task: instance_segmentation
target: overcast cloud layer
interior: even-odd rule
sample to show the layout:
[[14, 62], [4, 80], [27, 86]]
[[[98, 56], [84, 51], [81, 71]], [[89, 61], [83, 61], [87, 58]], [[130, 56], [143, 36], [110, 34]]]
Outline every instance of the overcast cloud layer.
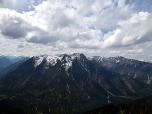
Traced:
[[59, 53], [72, 53], [77, 52], [86, 54], [88, 56], [98, 55], [101, 56], [123, 56], [129, 58], [139, 59], [152, 60], [152, 1], [146, 0], [80, 0], [21, 0], [0, 0], [0, 54], [5, 54], [26, 55], [30, 56], [33, 55], [48, 54], [53, 55]]

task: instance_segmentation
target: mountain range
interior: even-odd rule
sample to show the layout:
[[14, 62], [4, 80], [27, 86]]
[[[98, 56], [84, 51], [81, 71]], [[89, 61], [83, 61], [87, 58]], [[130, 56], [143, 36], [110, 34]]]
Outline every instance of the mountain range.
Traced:
[[28, 58], [30, 57], [22, 56], [13, 56], [1, 55], [0, 53], [0, 72], [7, 67], [12, 64], [23, 60]]
[[12, 70], [8, 69], [10, 71], [0, 78], [0, 93], [1, 93], [0, 97], [1, 101], [0, 102], [5, 104], [9, 104], [16, 107], [16, 108], [20, 108], [29, 113], [63, 113], [67, 114], [76, 113], [80, 114], [89, 109], [90, 109], [105, 105], [111, 102], [112, 103], [125, 102], [130, 101], [134, 99], [152, 94], [152, 87], [147, 84], [137, 80], [130, 76], [110, 71], [98, 65], [94, 64], [90, 61], [87, 58], [84, 54], [75, 53], [73, 54], [60, 54], [55, 56], [43, 55], [39, 56], [35, 56], [26, 60], [19, 64]]
[[10, 65], [4, 68], [0, 71], [0, 77], [1, 77], [6, 74], [14, 70], [21, 64], [30, 58], [26, 58], [22, 60], [19, 60], [18, 62], [10, 64]]
[[11, 60], [14, 64], [15, 63], [22, 60], [29, 58], [25, 56], [20, 56], [18, 57], [17, 57]]
[[12, 62], [8, 59], [5, 57], [1, 57], [0, 55], [0, 71], [7, 67], [8, 66], [12, 64]]
[[137, 60], [131, 59], [127, 59], [123, 57], [120, 56], [116, 57], [109, 57], [109, 58], [97, 56], [92, 56], [94, 57], [88, 57], [88, 58], [92, 63], [100, 66], [108, 70], [116, 72], [122, 74], [127, 75], [134, 78], [135, 79], [139, 80], [145, 83], [152, 85], [152, 64], [150, 63]]
[[5, 57], [11, 61], [16, 60], [16, 59], [21, 60], [28, 57], [30, 56], [22, 56], [12, 55], [8, 55], [10, 54], [6, 55], [0, 54], [0, 57]]

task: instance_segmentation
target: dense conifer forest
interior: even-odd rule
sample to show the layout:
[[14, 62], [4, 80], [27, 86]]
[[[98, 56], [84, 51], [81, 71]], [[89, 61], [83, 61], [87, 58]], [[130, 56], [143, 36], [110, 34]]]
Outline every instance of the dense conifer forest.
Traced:
[[86, 111], [84, 114], [152, 114], [152, 103], [140, 104], [136, 102], [131, 102], [127, 103], [121, 103], [114, 105], [115, 104], [111, 104], [98, 108]]

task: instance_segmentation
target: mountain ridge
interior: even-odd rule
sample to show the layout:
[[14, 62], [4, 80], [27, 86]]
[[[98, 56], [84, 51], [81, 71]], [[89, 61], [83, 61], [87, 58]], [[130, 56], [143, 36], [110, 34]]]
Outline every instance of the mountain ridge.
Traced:
[[[27, 60], [21, 64], [14, 70], [4, 76], [0, 78], [0, 93], [4, 93], [0, 96], [3, 96], [2, 99], [5, 100], [18, 108], [19, 107], [24, 107], [24, 109], [28, 110], [32, 113], [40, 112], [51, 113], [49, 112], [56, 113], [81, 113], [86, 110], [90, 108], [94, 108], [103, 105], [107, 104], [109, 101], [106, 96], [110, 96], [110, 102], [115, 103], [124, 101], [128, 101], [132, 100], [128, 97], [135, 98], [152, 94], [152, 88], [147, 84], [145, 84], [128, 76], [122, 75], [105, 69], [92, 63], [88, 60], [84, 54], [70, 54], [72, 55], [64, 54], [61, 55], [51, 56], [46, 55], [33, 57]], [[24, 102], [24, 104], [17, 104], [13, 104], [16, 102]], [[36, 111], [34, 107], [38, 107]]]
[[152, 85], [152, 73], [151, 68], [152, 70], [152, 64], [150, 63], [139, 61], [140, 60], [129, 59], [122, 57], [111, 57], [107, 58], [105, 57], [95, 56], [93, 57], [88, 57], [89, 60], [93, 63], [102, 67], [103, 67], [108, 70], [116, 72], [121, 74], [128, 75], [134, 78], [135, 79], [139, 80], [145, 83]]

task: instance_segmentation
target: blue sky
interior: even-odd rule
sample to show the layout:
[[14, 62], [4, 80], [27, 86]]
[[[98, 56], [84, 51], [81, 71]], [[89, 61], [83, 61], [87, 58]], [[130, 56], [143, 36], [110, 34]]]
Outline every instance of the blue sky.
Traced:
[[144, 60], [152, 60], [152, 0], [82, 0], [18, 0], [0, 0], [0, 54], [24, 55], [31, 56], [43, 54], [53, 55], [61, 53], [83, 53], [87, 56], [93, 56], [95, 55], [107, 57], [114, 56], [123, 56], [127, 58], [139, 59]]

